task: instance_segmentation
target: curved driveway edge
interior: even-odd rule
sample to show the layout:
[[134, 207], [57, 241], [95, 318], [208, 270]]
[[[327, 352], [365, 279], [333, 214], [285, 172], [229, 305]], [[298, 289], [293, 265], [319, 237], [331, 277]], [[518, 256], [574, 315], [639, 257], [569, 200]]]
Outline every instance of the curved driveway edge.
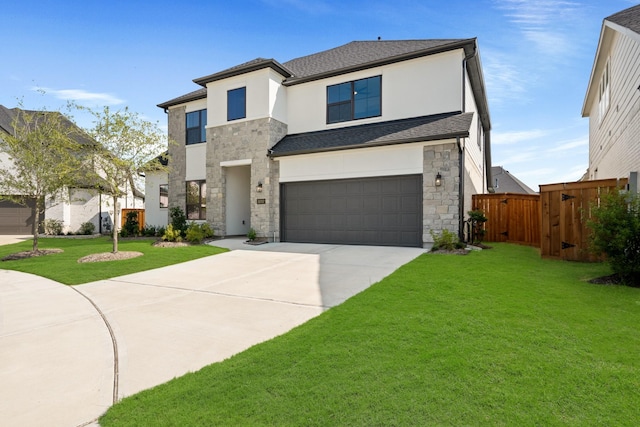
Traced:
[[[213, 242], [215, 246], [229, 247], [232, 251], [162, 268], [71, 287], [32, 275], [0, 269], [0, 412], [3, 425], [50, 425], [74, 427], [89, 424], [112, 404], [115, 381], [119, 399], [230, 357], [252, 346], [286, 332], [360, 292], [423, 253], [423, 249], [411, 248], [272, 243], [255, 247], [244, 245], [237, 238]], [[117, 345], [117, 356], [114, 362], [114, 348], [108, 328], [113, 331]], [[114, 379], [115, 361], [117, 374]]]
[[97, 418], [113, 403], [113, 348], [111, 338], [102, 318], [91, 304], [71, 287], [38, 276], [14, 271], [0, 270], [0, 412], [2, 420], [0, 424], [10, 426], [34, 426], [38, 425], [77, 426]]

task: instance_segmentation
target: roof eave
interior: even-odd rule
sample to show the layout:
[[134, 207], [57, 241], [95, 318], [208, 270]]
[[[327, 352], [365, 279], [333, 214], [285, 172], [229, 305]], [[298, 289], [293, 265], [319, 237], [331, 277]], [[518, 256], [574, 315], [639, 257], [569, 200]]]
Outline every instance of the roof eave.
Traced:
[[241, 75], [266, 68], [270, 68], [277, 72], [286, 78], [292, 76], [292, 73], [277, 61], [273, 59], [269, 59], [264, 61], [237, 68], [216, 73], [192, 80], [193, 82], [204, 87], [209, 83]]
[[157, 105], [157, 107], [164, 109], [166, 113], [166, 111], [169, 107], [201, 99], [205, 99], [208, 95], [206, 93], [202, 94], [195, 95], [191, 97], [184, 97], [174, 98], [174, 99]]
[[476, 38], [460, 40], [447, 44], [420, 50], [378, 60], [334, 70], [299, 78], [288, 78], [283, 83], [284, 86], [291, 86], [327, 78], [335, 76], [363, 70], [376, 67], [405, 61], [444, 52], [475, 45]]
[[392, 141], [376, 142], [362, 144], [344, 145], [346, 146], [319, 148], [293, 151], [282, 153], [273, 153], [269, 152], [268, 156], [272, 158], [306, 154], [310, 154], [328, 152], [375, 147], [421, 142], [426, 142], [459, 138], [463, 138], [469, 137], [469, 131], [465, 132], [460, 132], [423, 137], [419, 137], [400, 139]]
[[608, 21], [604, 20], [601, 29], [597, 47], [595, 56], [590, 75], [588, 83], [587, 90], [583, 104], [581, 112], [582, 117], [588, 117], [590, 112], [588, 108], [589, 108], [592, 102], [593, 95], [595, 90], [593, 86], [596, 71], [602, 51], [602, 48], [606, 34], [606, 29], [609, 28], [607, 24]]

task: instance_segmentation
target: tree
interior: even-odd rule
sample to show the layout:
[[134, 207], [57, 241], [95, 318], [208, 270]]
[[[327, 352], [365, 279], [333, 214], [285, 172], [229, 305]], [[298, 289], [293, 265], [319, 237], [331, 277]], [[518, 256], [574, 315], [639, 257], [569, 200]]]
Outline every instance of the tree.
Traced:
[[640, 286], [640, 198], [635, 194], [626, 193], [616, 189], [602, 196], [599, 204], [591, 206], [591, 217], [586, 223], [591, 230], [590, 241], [592, 250], [597, 254], [604, 253], [614, 272], [618, 274], [625, 284], [633, 286]]
[[160, 130], [157, 124], [144, 120], [136, 113], [131, 111], [127, 108], [117, 111], [111, 111], [109, 107], [104, 107], [102, 111], [94, 111], [86, 108], [94, 117], [93, 128], [87, 132], [99, 143], [100, 147], [95, 154], [95, 163], [98, 172], [107, 185], [101, 190], [111, 196], [114, 208], [113, 253], [118, 253], [118, 198], [126, 195], [127, 185], [135, 192], [137, 191], [134, 177], [141, 172], [166, 169], [157, 158], [157, 153], [165, 151], [167, 143], [166, 137]]
[[5, 112], [13, 116], [7, 133], [0, 134], [0, 149], [8, 158], [3, 163], [1, 159], [3, 172], [0, 176], [0, 196], [26, 206], [31, 201], [36, 201], [32, 206], [33, 226], [33, 251], [38, 251], [38, 234], [41, 226], [40, 219], [45, 210], [45, 201], [54, 202], [65, 199], [65, 189], [78, 181], [79, 175], [83, 169], [83, 144], [92, 142], [72, 121], [59, 111], [30, 111], [14, 108]]

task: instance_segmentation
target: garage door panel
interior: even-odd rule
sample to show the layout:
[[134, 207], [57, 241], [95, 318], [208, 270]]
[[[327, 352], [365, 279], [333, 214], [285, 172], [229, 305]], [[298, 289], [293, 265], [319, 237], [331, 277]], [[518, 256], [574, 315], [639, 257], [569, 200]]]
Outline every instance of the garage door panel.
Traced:
[[410, 175], [409, 176], [381, 177], [290, 183], [283, 183], [281, 190], [282, 239], [285, 241], [327, 243], [410, 246], [422, 246], [422, 175]]
[[[11, 235], [23, 235], [30, 234], [33, 232], [33, 228], [34, 217], [31, 210], [35, 207], [35, 200], [28, 200], [26, 206], [15, 203], [9, 200], [0, 200], [0, 234]], [[40, 219], [42, 224], [44, 218], [43, 214]]]

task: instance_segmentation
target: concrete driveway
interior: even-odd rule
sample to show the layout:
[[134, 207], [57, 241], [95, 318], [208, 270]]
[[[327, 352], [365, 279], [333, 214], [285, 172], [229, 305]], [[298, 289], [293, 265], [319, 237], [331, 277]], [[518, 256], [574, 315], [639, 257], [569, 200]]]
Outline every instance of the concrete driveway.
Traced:
[[225, 359], [254, 345], [284, 333], [363, 290], [425, 251], [409, 248], [273, 243], [257, 246], [243, 245], [239, 239], [225, 239], [213, 244], [234, 249], [226, 253], [158, 269], [71, 287], [23, 273], [0, 270], [0, 410], [3, 425], [44, 425], [71, 426], [90, 425], [116, 400]]

